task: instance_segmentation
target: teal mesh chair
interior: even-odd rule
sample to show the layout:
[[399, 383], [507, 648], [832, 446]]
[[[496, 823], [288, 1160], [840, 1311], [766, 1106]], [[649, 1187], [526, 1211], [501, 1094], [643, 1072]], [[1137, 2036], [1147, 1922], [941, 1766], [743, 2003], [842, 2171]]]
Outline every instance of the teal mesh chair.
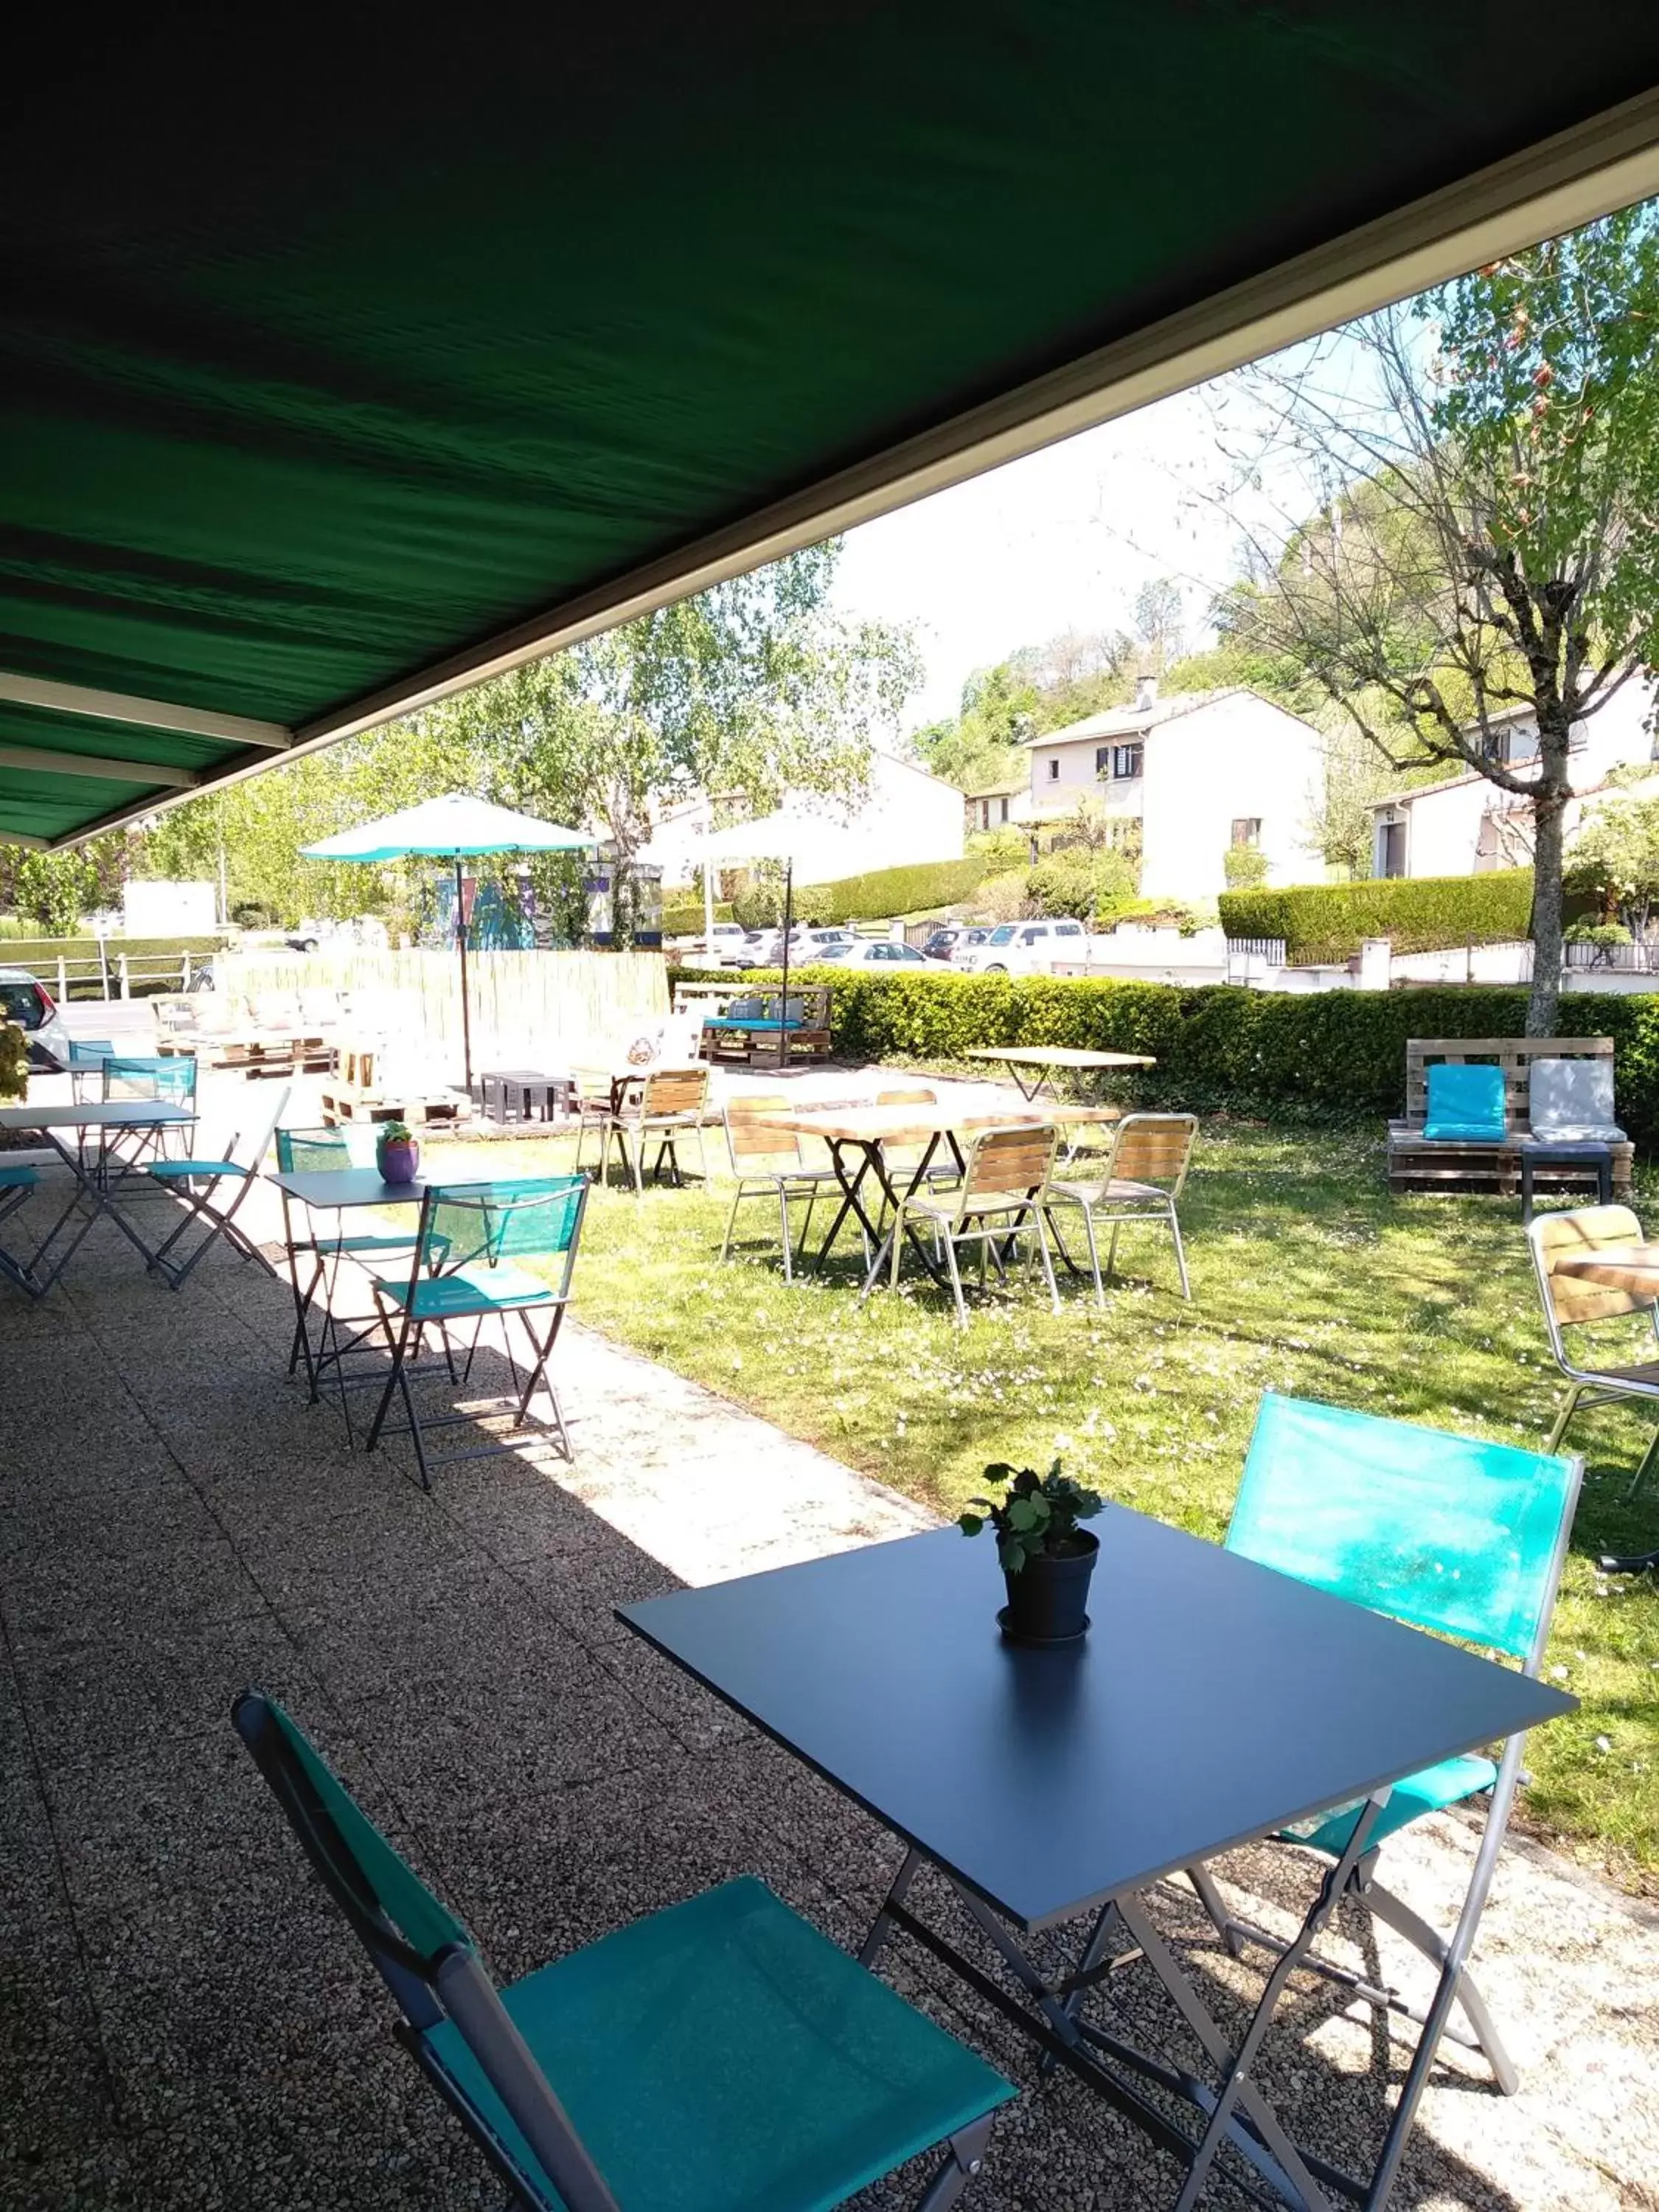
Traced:
[[[163, 1057], [128, 1056], [109, 1050], [101, 1058], [101, 1097], [106, 1101], [135, 1100], [169, 1104], [193, 1115], [197, 1107], [198, 1062], [193, 1054]], [[119, 1164], [128, 1173], [148, 1158], [187, 1158], [194, 1146], [194, 1124], [132, 1133], [125, 1141], [129, 1148]], [[106, 1146], [106, 1173], [112, 1147]]]
[[1015, 2094], [1004, 2080], [751, 1878], [737, 1879], [637, 1922], [498, 1989], [468, 1933], [370, 1822], [289, 1714], [252, 1691], [236, 1700], [232, 1719], [322, 1881], [401, 2009], [397, 2035], [522, 2205], [536, 2212], [825, 2212], [915, 2157], [942, 2150], [942, 2164], [921, 2197], [921, 2212], [939, 2212], [958, 2198], [982, 2160], [995, 2112]]
[[70, 1039], [69, 1046], [69, 1068], [72, 1097], [77, 1101], [102, 1095], [103, 1066], [106, 1058], [116, 1055], [118, 1048], [114, 1042], [108, 1039]]
[[[335, 1234], [317, 1234], [316, 1216], [325, 1209], [313, 1205], [307, 1209], [310, 1235], [294, 1237], [289, 1246], [295, 1273], [296, 1320], [288, 1368], [291, 1375], [304, 1358], [312, 1398], [317, 1399], [319, 1370], [331, 1362], [338, 1376], [349, 1430], [349, 1412], [343, 1361], [366, 1341], [363, 1334], [342, 1335], [335, 1313], [335, 1292], [341, 1260], [348, 1258], [362, 1264], [410, 1254], [417, 1238], [413, 1225], [388, 1231], [342, 1233], [343, 1215], [335, 1214]], [[279, 1172], [315, 1176], [374, 1169], [379, 1128], [370, 1123], [276, 1130], [275, 1139]], [[313, 1358], [305, 1319], [321, 1290], [324, 1316], [321, 1356]], [[307, 1259], [311, 1263], [308, 1279], [301, 1286], [298, 1273]]]
[[[515, 1450], [529, 1432], [554, 1438], [567, 1460], [573, 1456], [560, 1403], [545, 1370], [567, 1309], [589, 1187], [586, 1176], [574, 1175], [428, 1188], [410, 1261], [404, 1270], [372, 1269], [379, 1313], [392, 1364], [366, 1442], [371, 1450], [380, 1442], [394, 1399], [400, 1397], [423, 1489], [432, 1487], [425, 1431], [509, 1414], [509, 1426], [476, 1445], [441, 1455], [447, 1462]], [[513, 1377], [513, 1393], [492, 1410], [421, 1416], [411, 1383], [428, 1329], [439, 1335], [450, 1380], [467, 1382], [486, 1320], [499, 1319]], [[456, 1377], [450, 1333], [471, 1322], [464, 1370]], [[551, 1419], [532, 1419], [532, 1405], [538, 1389], [546, 1392]], [[514, 1345], [515, 1322], [528, 1347], [527, 1366], [521, 1373]], [[541, 1261], [548, 1273], [532, 1272], [520, 1262]]]
[[[0, 1165], [0, 1224], [25, 1206], [40, 1182], [35, 1168], [28, 1164]], [[14, 1256], [0, 1246], [0, 1274], [29, 1296], [40, 1296], [41, 1288], [26, 1261]]]
[[[1226, 1541], [1228, 1549], [1395, 1620], [1480, 1647], [1536, 1675], [1541, 1665], [1582, 1474], [1582, 1462], [1267, 1393], [1263, 1397]], [[1376, 1880], [1376, 1850], [1360, 1859], [1355, 1879], [1372, 1912], [1424, 1953], [1440, 1972], [1435, 1996], [1424, 2008], [1311, 1955], [1303, 1962], [1370, 2002], [1414, 2020], [1423, 2030], [1390, 2126], [1382, 2172], [1398, 2158], [1442, 2033], [1484, 2052], [1503, 2093], [1514, 2094], [1518, 2076], [1466, 1969], [1520, 1775], [1523, 1737], [1509, 1738], [1497, 1760], [1475, 1754], [1451, 1759], [1396, 1784], [1374, 1830], [1374, 1845], [1418, 1818], [1485, 1795], [1489, 1802], [1466, 1901], [1454, 1933], [1444, 1937]], [[1351, 1837], [1360, 1808], [1350, 1804], [1297, 1825], [1279, 1838], [1337, 1859]], [[1247, 1943], [1279, 1952], [1278, 1938], [1228, 1911], [1208, 1874], [1199, 1869], [1190, 1875], [1207, 1911], [1236, 1954]], [[1448, 2026], [1454, 2006], [1462, 2006], [1468, 2033]]]
[[[258, 1248], [244, 1234], [235, 1218], [257, 1180], [293, 1086], [285, 1084], [276, 1091], [268, 1115], [248, 1146], [246, 1160], [235, 1158], [241, 1134], [234, 1133], [223, 1157], [153, 1160], [146, 1164], [143, 1172], [184, 1205], [184, 1217], [151, 1256], [150, 1267], [162, 1273], [173, 1289], [178, 1290], [221, 1237], [243, 1259], [266, 1264]], [[193, 1230], [200, 1232], [192, 1244], [185, 1242]], [[228, 1204], [220, 1196], [228, 1190]]]

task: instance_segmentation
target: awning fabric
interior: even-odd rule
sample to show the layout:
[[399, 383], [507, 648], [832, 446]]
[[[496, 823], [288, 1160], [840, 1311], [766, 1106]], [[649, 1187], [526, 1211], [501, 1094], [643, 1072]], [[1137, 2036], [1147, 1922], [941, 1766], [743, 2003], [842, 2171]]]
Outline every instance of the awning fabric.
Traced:
[[[1543, 1], [1198, 0], [1149, 8], [1142, 0], [844, 0], [837, 6], [467, 13], [426, 43], [414, 15], [349, 9], [237, 33], [223, 11], [143, 10], [92, 37], [73, 11], [34, 39], [0, 139], [0, 835], [61, 842], [332, 734], [921, 488], [916, 465], [963, 472], [1041, 416], [1040, 398], [1119, 375], [1143, 337], [1149, 362], [1175, 355], [1158, 331], [1295, 264], [1285, 298], [1315, 292], [1319, 254], [1366, 227], [1355, 267], [1381, 265], [1399, 211], [1442, 194], [1398, 246], [1454, 230], [1467, 179], [1522, 156], [1468, 212], [1526, 202], [1531, 159], [1557, 133], [1577, 134], [1545, 181], [1650, 155], [1659, 132], [1649, 107], [1586, 128], [1659, 82], [1659, 15], [1648, 0], [1580, 0], [1568, 39]], [[116, 770], [73, 773], [76, 753]]]

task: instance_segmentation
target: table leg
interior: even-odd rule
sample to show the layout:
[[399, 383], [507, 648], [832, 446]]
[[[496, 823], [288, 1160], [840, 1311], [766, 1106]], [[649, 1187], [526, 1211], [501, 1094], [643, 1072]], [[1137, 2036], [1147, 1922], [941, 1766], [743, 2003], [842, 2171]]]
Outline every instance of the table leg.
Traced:
[[842, 1154], [842, 1140], [826, 1140], [832, 1168], [842, 1194], [842, 1202], [811, 1263], [815, 1273], [822, 1273], [842, 1226], [850, 1212], [869, 1239], [866, 1249], [879, 1240], [879, 1234], [863, 1208], [859, 1194], [866, 1176], [878, 1156], [878, 1148], [856, 1147], [863, 1155], [856, 1174], [849, 1179]]
[[[898, 1231], [902, 1200], [886, 1174], [878, 1144], [868, 1148], [888, 1205], [893, 1209], [894, 1226], [878, 1237], [875, 1255], [867, 1272], [860, 1297], [867, 1297], [881, 1279], [890, 1260], [893, 1241]], [[927, 1274], [940, 1290], [951, 1290], [949, 1274], [938, 1265], [913, 1226], [907, 1220], [903, 1233]], [[924, 1182], [942, 1139], [937, 1133], [930, 1139], [902, 1196], [907, 1201]], [[953, 1133], [946, 1132], [944, 1141], [949, 1142], [959, 1174], [965, 1171], [964, 1159]]]

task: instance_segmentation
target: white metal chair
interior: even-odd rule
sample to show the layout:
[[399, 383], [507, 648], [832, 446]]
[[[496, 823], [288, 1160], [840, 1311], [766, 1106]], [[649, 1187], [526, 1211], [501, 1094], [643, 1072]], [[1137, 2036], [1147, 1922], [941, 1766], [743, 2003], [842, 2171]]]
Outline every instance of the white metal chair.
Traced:
[[972, 1139], [961, 1181], [953, 1190], [934, 1195], [924, 1188], [901, 1195], [890, 1235], [890, 1282], [896, 1286], [905, 1230], [915, 1219], [924, 1220], [943, 1245], [958, 1324], [966, 1325], [967, 1314], [957, 1259], [958, 1246], [977, 1244], [981, 1283], [988, 1256], [1002, 1269], [1018, 1237], [1029, 1234], [1035, 1238], [1031, 1256], [1039, 1256], [1054, 1310], [1060, 1310], [1044, 1218], [1060, 1135], [1053, 1126], [1025, 1124], [983, 1131]]
[[757, 1198], [775, 1200], [778, 1207], [784, 1279], [793, 1281], [793, 1256], [788, 1209], [790, 1202], [805, 1199], [806, 1210], [799, 1231], [803, 1250], [817, 1194], [840, 1188], [832, 1168], [809, 1166], [799, 1136], [758, 1125], [768, 1115], [787, 1109], [793, 1103], [782, 1095], [747, 1095], [727, 1100], [723, 1116], [730, 1166], [736, 1182], [720, 1253], [722, 1262], [729, 1258], [740, 1204]]
[[[219, 1237], [223, 1237], [242, 1259], [264, 1261], [264, 1256], [243, 1233], [234, 1218], [256, 1182], [289, 1097], [291, 1086], [285, 1084], [278, 1088], [270, 1112], [251, 1146], [245, 1163], [234, 1157], [240, 1133], [234, 1133], [222, 1158], [149, 1160], [143, 1172], [183, 1199], [186, 1214], [152, 1255], [149, 1265], [165, 1276], [173, 1290], [178, 1290]], [[204, 1230], [199, 1242], [179, 1261], [167, 1257], [194, 1225]], [[216, 1193], [227, 1183], [234, 1189], [229, 1204], [221, 1209], [213, 1203]]]
[[[1557, 1451], [1573, 1413], [1590, 1407], [1634, 1400], [1659, 1406], [1659, 1359], [1613, 1365], [1590, 1365], [1574, 1355], [1564, 1332], [1625, 1316], [1644, 1315], [1659, 1341], [1659, 1301], [1634, 1291], [1595, 1284], [1559, 1270], [1559, 1261], [1644, 1243], [1641, 1224], [1631, 1208], [1617, 1205], [1550, 1212], [1534, 1218], [1527, 1232], [1553, 1357], [1569, 1386], [1547, 1444], [1547, 1452]], [[1659, 1455], [1658, 1431], [1633, 1475], [1628, 1495], [1636, 1494]]]
[[1051, 1221], [1054, 1204], [1075, 1205], [1082, 1212], [1097, 1305], [1105, 1304], [1096, 1226], [1097, 1215], [1111, 1228], [1105, 1273], [1113, 1272], [1119, 1230], [1127, 1222], [1152, 1222], [1167, 1227], [1172, 1236], [1182, 1297], [1190, 1301], [1191, 1294], [1177, 1209], [1187, 1176], [1198, 1129], [1197, 1117], [1188, 1114], [1132, 1114], [1116, 1124], [1097, 1182], [1065, 1179], [1053, 1182], [1048, 1195]]

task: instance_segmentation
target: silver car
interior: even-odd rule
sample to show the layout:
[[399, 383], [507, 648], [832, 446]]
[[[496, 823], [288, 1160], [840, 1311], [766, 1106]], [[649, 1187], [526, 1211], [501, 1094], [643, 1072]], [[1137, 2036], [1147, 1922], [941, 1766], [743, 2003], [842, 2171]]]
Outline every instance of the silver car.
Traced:
[[21, 968], [0, 968], [0, 1018], [16, 1024], [28, 1037], [28, 1056], [31, 1067], [54, 1072], [64, 1071], [70, 1064], [70, 1037], [53, 999], [37, 978]]

